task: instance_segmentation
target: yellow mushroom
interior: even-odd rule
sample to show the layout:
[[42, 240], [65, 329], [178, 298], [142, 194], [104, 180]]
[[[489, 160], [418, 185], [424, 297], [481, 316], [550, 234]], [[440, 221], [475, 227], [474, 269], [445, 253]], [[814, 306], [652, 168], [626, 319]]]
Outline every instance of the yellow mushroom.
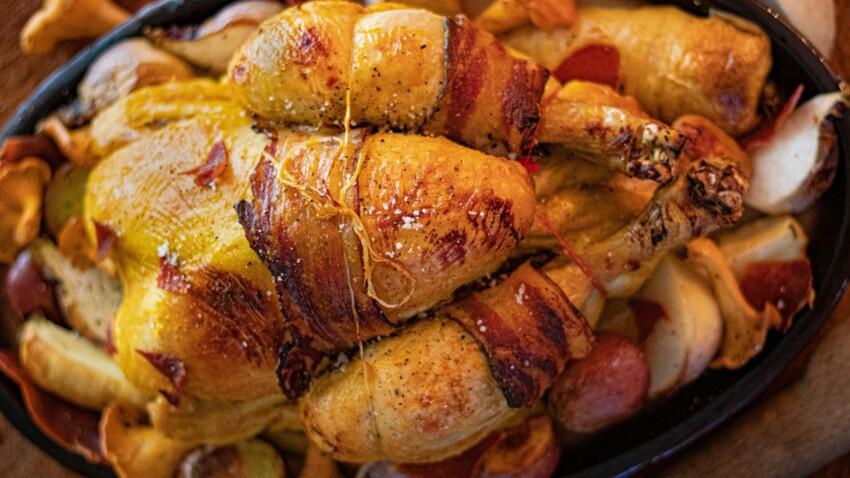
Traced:
[[38, 233], [40, 227], [42, 212], [42, 196], [44, 189], [51, 177], [51, 169], [45, 162], [37, 158], [27, 157], [20, 161], [0, 163], [0, 231], [0, 263], [9, 263], [14, 260], [18, 252], [33, 240]]
[[91, 143], [90, 128], [86, 127], [70, 130], [65, 125], [57, 116], [51, 116], [43, 120], [39, 125], [39, 129], [42, 134], [52, 139], [64, 157], [74, 164], [88, 168], [93, 168], [97, 163], [99, 158], [92, 152], [90, 147]]
[[108, 0], [45, 0], [42, 6], [29, 20], [22, 30], [20, 39], [22, 49], [28, 53], [45, 54], [53, 50], [57, 43], [67, 40], [95, 38], [105, 33], [130, 17], [127, 11]]
[[540, 29], [546, 30], [569, 27], [575, 22], [577, 15], [577, 8], [575, 0], [496, 0], [473, 20], [479, 27], [494, 34], [503, 33], [524, 25], [530, 22]]
[[775, 307], [768, 303], [761, 313], [754, 309], [747, 301], [741, 291], [730, 266], [717, 246], [712, 240], [705, 238], [698, 238], [687, 245], [689, 262], [705, 271], [714, 289], [714, 293], [719, 305], [724, 322], [724, 332], [720, 352], [709, 365], [714, 368], [739, 369], [762, 350], [769, 328], [782, 322], [781, 317]]
[[100, 427], [100, 448], [118, 476], [122, 478], [155, 478], [173, 476], [177, 470], [183, 457], [198, 444], [164, 437], [147, 423], [147, 417], [140, 410], [115, 402], [106, 408], [101, 416]]

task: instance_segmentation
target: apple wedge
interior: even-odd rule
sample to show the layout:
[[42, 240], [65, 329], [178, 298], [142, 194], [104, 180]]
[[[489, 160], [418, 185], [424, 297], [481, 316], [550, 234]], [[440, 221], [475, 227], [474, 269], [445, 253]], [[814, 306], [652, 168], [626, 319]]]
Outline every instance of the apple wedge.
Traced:
[[111, 402], [116, 400], [142, 408], [147, 401], [141, 393], [128, 382], [115, 362], [99, 347], [85, 338], [42, 318], [34, 318], [27, 321], [21, 329], [19, 349], [19, 358], [22, 366], [32, 380], [40, 387], [70, 402], [85, 408], [101, 410]]
[[650, 369], [649, 399], [666, 394], [677, 387], [693, 381], [703, 372], [719, 348], [722, 332], [722, 317], [711, 289], [702, 278], [682, 261], [668, 254], [662, 259], [653, 274], [637, 296], [645, 302], [657, 304], [663, 315], [649, 307], [636, 306], [639, 302], [630, 302], [640, 334], [644, 339], [644, 349]]
[[764, 218], [745, 225], [735, 230], [718, 236], [716, 244], [732, 271], [747, 302], [758, 311], [763, 311], [767, 304], [771, 304], [782, 319], [772, 326], [785, 331], [791, 326], [793, 316], [814, 300], [813, 273], [806, 252], [808, 238], [799, 223], [791, 216]]
[[750, 264], [769, 261], [791, 261], [806, 258], [806, 248], [808, 244], [808, 237], [800, 224], [791, 216], [768, 217], [759, 219], [717, 236], [716, 243], [735, 275], [736, 279], [740, 281], [744, 276]]
[[775, 132], [769, 142], [752, 150], [753, 172], [750, 189], [744, 200], [748, 206], [769, 214], [796, 213], [804, 210], [813, 204], [830, 186], [834, 178], [838, 163], [838, 146], [835, 124], [847, 109], [848, 99], [840, 91], [816, 96], [795, 110]]
[[48, 278], [57, 282], [56, 293], [61, 311], [68, 324], [82, 335], [99, 343], [107, 343], [107, 330], [111, 321], [123, 300], [121, 284], [98, 267], [91, 267], [85, 270], [77, 269], [68, 258], [64, 256], [52, 242], [45, 240], [38, 240], [30, 247], [35, 259], [42, 267], [43, 271]]

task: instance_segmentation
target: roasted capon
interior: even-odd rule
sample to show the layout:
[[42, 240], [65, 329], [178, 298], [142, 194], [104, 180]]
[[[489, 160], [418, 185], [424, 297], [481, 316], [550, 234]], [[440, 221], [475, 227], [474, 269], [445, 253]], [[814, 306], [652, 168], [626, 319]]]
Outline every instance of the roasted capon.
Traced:
[[[23, 321], [17, 354], [0, 354], [0, 364], [30, 395], [40, 387], [71, 403], [88, 438], [72, 446], [93, 461], [108, 462], [121, 477], [214, 476], [224, 468], [240, 476], [286, 476], [290, 453], [307, 453], [302, 476], [341, 476], [335, 460], [360, 464], [360, 476], [551, 476], [560, 457], [556, 426], [571, 442], [630, 418], [649, 401], [661, 400], [711, 367], [738, 368], [761, 350], [769, 330], [787, 331], [795, 313], [814, 300], [805, 231], [791, 216], [765, 218], [728, 231], [744, 217], [746, 201], [768, 212], [806, 208], [831, 182], [764, 190], [774, 145], [762, 137], [761, 149], [741, 147], [737, 139], [760, 125], [759, 101], [772, 60], [766, 34], [747, 22], [724, 15], [700, 19], [673, 8], [646, 8], [625, 12], [543, 2], [500, 2], [470, 22], [458, 0], [370, 4], [320, 0], [289, 8], [269, 1], [238, 2], [198, 27], [150, 29], [145, 39], [120, 43], [93, 66], [79, 90], [79, 100], [41, 122], [41, 135], [14, 139], [2, 151], [0, 183], [17, 194], [0, 205], [13, 213], [0, 236], [9, 245], [7, 290]], [[834, 166], [832, 127], [847, 101], [835, 94], [810, 104], [822, 119], [815, 129], [795, 130], [796, 121], [767, 123], [783, 144], [802, 134], [820, 171]], [[46, 237], [37, 239], [43, 201]]]

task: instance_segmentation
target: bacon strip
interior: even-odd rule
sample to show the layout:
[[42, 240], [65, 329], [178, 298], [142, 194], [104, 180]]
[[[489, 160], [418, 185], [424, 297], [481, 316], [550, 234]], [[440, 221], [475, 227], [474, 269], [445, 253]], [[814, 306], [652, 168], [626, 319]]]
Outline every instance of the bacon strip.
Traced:
[[26, 408], [37, 427], [49, 438], [67, 450], [82, 455], [87, 461], [97, 464], [105, 462], [99, 446], [99, 414], [73, 405], [37, 387], [27, 376], [20, 364], [16, 353], [9, 350], [0, 350], [0, 371], [18, 385]]
[[497, 286], [475, 294], [459, 303], [445, 308], [447, 315], [471, 334], [478, 342], [487, 357], [490, 368], [510, 407], [533, 406], [551, 385], [570, 359], [584, 357], [592, 346], [592, 331], [582, 316], [570, 303], [561, 290], [547, 277], [526, 263]]
[[174, 388], [174, 392], [164, 391], [159, 392], [174, 406], [179, 405], [180, 397], [183, 393], [183, 389], [187, 375], [187, 370], [183, 362], [176, 357], [167, 354], [154, 352], [149, 352], [136, 349], [136, 352], [147, 360], [153, 367], [170, 381]]
[[180, 174], [195, 176], [194, 182], [197, 186], [206, 187], [212, 187], [216, 181], [225, 171], [229, 164], [229, 156], [225, 144], [221, 141], [217, 141], [212, 147], [207, 159], [204, 164]]
[[[360, 244], [355, 234], [344, 219], [338, 215], [327, 217], [310, 204], [310, 199], [293, 188], [284, 188], [279, 182], [277, 169], [269, 158], [264, 158], [258, 165], [251, 179], [254, 198], [252, 202], [242, 201], [235, 207], [250, 244], [274, 276], [281, 309], [292, 338], [282, 349], [278, 371], [281, 388], [289, 398], [295, 398], [304, 393], [321, 360], [326, 355], [351, 348], [367, 338], [390, 333], [395, 328], [387, 322], [377, 304], [367, 294]], [[326, 177], [302, 178], [304, 183], [316, 186], [317, 192], [332, 182]], [[349, 202], [357, 203], [357, 186], [351, 188]], [[266, 153], [282, 154], [274, 142]], [[314, 168], [328, 175], [331, 168]], [[360, 147], [360, 141], [356, 136], [351, 139]]]
[[116, 237], [116, 233], [112, 227], [93, 219], [97, 244], [97, 256], [99, 261], [104, 261], [114, 246], [114, 244]]
[[160, 271], [157, 280], [157, 287], [162, 290], [179, 293], [186, 293], [188, 285], [185, 275], [181, 272], [175, 255], [171, 254], [167, 254], [159, 258], [159, 267]]
[[[533, 62], [516, 58], [493, 36], [478, 29], [465, 16], [448, 21], [446, 84], [433, 116], [425, 125], [425, 131], [445, 135], [454, 140], [480, 148], [490, 148], [494, 143], [505, 142], [510, 150], [520, 152], [525, 150], [524, 145], [540, 119], [540, 101], [549, 72]], [[502, 105], [498, 110], [494, 105]]]

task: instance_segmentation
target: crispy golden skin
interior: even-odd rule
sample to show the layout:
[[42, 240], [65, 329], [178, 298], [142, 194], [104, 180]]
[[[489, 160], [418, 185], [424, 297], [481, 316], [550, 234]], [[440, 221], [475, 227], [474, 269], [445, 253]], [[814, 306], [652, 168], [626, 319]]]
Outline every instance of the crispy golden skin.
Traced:
[[766, 77], [772, 65], [769, 38], [757, 27], [744, 21], [715, 16], [705, 19], [692, 16], [674, 7], [647, 7], [630, 10], [580, 8], [578, 20], [572, 28], [547, 31], [526, 27], [507, 34], [501, 39], [509, 46], [535, 59], [553, 71], [574, 52], [586, 46], [599, 44], [615, 46], [619, 52], [621, 62], [620, 75], [625, 93], [635, 97], [649, 114], [669, 122], [685, 114], [697, 114], [705, 117], [735, 136], [750, 132], [760, 121], [757, 109]]
[[346, 95], [350, 94], [350, 119], [355, 123], [366, 123], [445, 136], [480, 149], [520, 151], [533, 130], [539, 115], [539, 99], [549, 72], [533, 62], [516, 58], [491, 35], [479, 30], [463, 17], [449, 19], [426, 11], [381, 4], [367, 10], [350, 2], [318, 1], [287, 10], [263, 24], [259, 32], [245, 43], [232, 59], [228, 74], [236, 98], [249, 109], [268, 119], [305, 125], [342, 124], [346, 116]]
[[[120, 367], [150, 397], [160, 389], [203, 399], [246, 400], [273, 394], [279, 347], [285, 342], [284, 328], [313, 341], [312, 349], [336, 354], [374, 336], [392, 332], [395, 325], [450, 298], [457, 288], [496, 269], [531, 227], [535, 206], [533, 190], [527, 173], [519, 164], [464, 148], [445, 139], [387, 133], [371, 135], [352, 131], [346, 154], [340, 154], [346, 135], [280, 131], [277, 143], [252, 131], [250, 121], [236, 104], [216, 98], [217, 88], [205, 83], [211, 94], [196, 98], [198, 82], [141, 91], [124, 102], [115, 106], [132, 119], [107, 130], [101, 139], [117, 149], [92, 172], [86, 196], [86, 219], [95, 237], [93, 220], [112, 229], [116, 236], [109, 258], [116, 264], [126, 295], [113, 326]], [[205, 162], [220, 142], [227, 152], [228, 164], [213, 186], [199, 185], [191, 171]], [[182, 389], [150, 363], [152, 353], [178, 360], [187, 371]], [[156, 99], [160, 94], [163, 101], [180, 103], [181, 96], [201, 102], [203, 107], [158, 130], [154, 125], [175, 120], [174, 110]], [[357, 220], [372, 252], [374, 295], [367, 294], [361, 240], [351, 222]], [[238, 217], [232, 205], [253, 194], [257, 205], [276, 214], [246, 220], [251, 203], [241, 203]], [[282, 173], [262, 176], [269, 157]], [[276, 285], [287, 316], [285, 323], [277, 307]], [[359, 303], [355, 316], [350, 300], [349, 289]], [[266, 187], [277, 188], [269, 198], [261, 194]], [[275, 284], [263, 260], [280, 279]], [[340, 196], [351, 214], [342, 213]], [[300, 188], [310, 185], [316, 198]], [[320, 206], [323, 197], [333, 204]]]
[[[272, 277], [247, 242], [232, 206], [250, 192], [248, 179], [268, 139], [252, 131], [250, 120], [235, 103], [206, 97], [205, 114], [172, 123], [160, 130], [150, 125], [180, 109], [181, 94], [196, 99], [196, 83], [144, 89], [136, 99], [154, 100], [138, 102], [131, 96], [128, 102], [114, 106], [127, 112], [127, 117], [145, 119], [133, 124], [122, 123], [125, 132], [114, 136], [130, 142], [101, 161], [90, 175], [85, 200], [85, 218], [91, 237], [95, 239], [93, 220], [114, 230], [115, 236], [109, 257], [116, 265], [124, 288], [124, 300], [112, 324], [118, 364], [130, 381], [152, 399], [159, 390], [174, 392], [175, 385], [139, 352], [171, 357], [183, 364], [186, 374], [181, 392], [194, 397], [224, 400], [245, 400], [277, 393], [274, 370], [278, 360], [278, 349], [284, 338], [283, 322], [276, 303]], [[183, 174], [203, 164], [218, 140], [225, 145], [229, 162], [213, 187], [197, 185], [193, 174]], [[163, 260], [172, 265], [184, 290], [164, 290], [160, 282]]]
[[398, 335], [369, 345], [361, 356], [317, 380], [302, 400], [302, 419], [306, 432], [313, 442], [340, 460], [357, 462], [385, 460], [413, 463], [434, 462], [462, 452], [494, 430], [526, 415], [531, 408], [509, 406], [513, 385], [532, 384], [526, 405], [533, 404], [551, 384], [570, 358], [580, 358], [587, 354], [592, 344], [592, 333], [583, 318], [574, 312], [561, 291], [544, 275], [525, 264], [502, 283], [458, 303], [439, 310], [434, 318], [407, 327]]
[[322, 356], [341, 352], [373, 337], [390, 333], [407, 319], [449, 299], [458, 287], [496, 270], [531, 227], [535, 206], [533, 190], [526, 171], [516, 162], [489, 156], [443, 139], [391, 133], [369, 135], [362, 131], [353, 131], [346, 145], [344, 134], [324, 135], [281, 131], [252, 178], [254, 200], [238, 204], [239, 218], [253, 247], [278, 280], [276, 284], [285, 318], [293, 333], [293, 340], [287, 344], [280, 370], [283, 392], [294, 398], [304, 391]]

